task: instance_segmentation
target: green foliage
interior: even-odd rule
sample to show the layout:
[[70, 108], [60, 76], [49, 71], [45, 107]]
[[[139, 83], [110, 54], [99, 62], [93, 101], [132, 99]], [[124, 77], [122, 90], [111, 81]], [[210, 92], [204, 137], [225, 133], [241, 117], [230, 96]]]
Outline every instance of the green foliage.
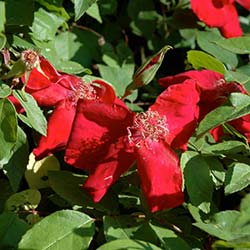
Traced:
[[248, 36], [244, 37], [236, 38], [225, 39], [217, 41], [216, 40], [216, 44], [223, 48], [236, 54], [249, 54], [250, 50], [248, 45], [250, 41], [250, 37], [246, 37]]
[[225, 194], [229, 194], [234, 193], [241, 190], [246, 187], [250, 184], [250, 166], [246, 164], [242, 163], [235, 163], [231, 166], [230, 166], [226, 173], [225, 182]]
[[[135, 249], [142, 250], [160, 250], [160, 248], [150, 243], [144, 241], [132, 240], [128, 239], [124, 240], [122, 239], [120, 240], [115, 240], [107, 243], [99, 247], [98, 250], [119, 250], [126, 249], [131, 250]], [[125, 247], [122, 247], [123, 246]]]
[[248, 114], [250, 110], [249, 108], [250, 102], [249, 104], [250, 99], [248, 95], [246, 95], [239, 93], [232, 93], [225, 104], [215, 109], [208, 114], [200, 123], [197, 130], [197, 134], [200, 135], [205, 133], [211, 129], [229, 121], [236, 119], [244, 115]]
[[76, 205], [85, 207], [94, 208], [101, 211], [115, 211], [117, 208], [117, 201], [114, 195], [110, 194], [110, 196], [106, 196], [102, 202], [96, 204], [92, 202], [91, 198], [89, 196], [85, 191], [80, 188], [81, 184], [86, 180], [86, 176], [78, 175], [71, 172], [65, 171], [50, 171], [48, 174], [50, 184], [53, 190], [60, 196], [68, 202], [73, 206]]
[[[69, 249], [104, 250], [129, 249], [198, 250], [209, 249], [220, 250], [225, 249], [244, 250], [250, 248], [250, 188], [249, 130], [250, 98], [250, 75], [249, 56], [250, 52], [249, 13], [241, 8], [237, 8], [244, 34], [240, 37], [224, 38], [217, 28], [209, 28], [196, 17], [191, 8], [189, 0], [176, 1], [172, 0], [132, 0], [128, 1], [108, 0], [0, 0], [0, 203], [0, 250], [16, 249], [21, 250]], [[22, 52], [28, 49], [35, 50], [52, 64], [59, 73], [73, 74], [87, 82], [97, 79], [103, 79], [113, 87], [117, 96], [134, 112], [146, 111], [164, 89], [157, 83], [160, 78], [192, 70], [208, 69], [218, 72], [224, 76], [226, 82], [238, 82], [242, 88], [242, 93], [226, 93], [218, 98], [222, 97], [224, 102], [205, 115], [197, 107], [196, 128], [187, 145], [180, 150], [173, 148], [178, 155], [183, 176], [183, 189], [186, 201], [179, 207], [153, 213], [146, 208], [136, 167], [136, 163], [115, 182], [101, 201], [95, 203], [82, 187], [89, 173], [95, 172], [96, 168], [88, 169], [83, 161], [81, 168], [77, 169], [64, 162], [64, 145], [60, 145], [54, 154], [40, 160], [36, 159], [32, 151], [38, 146], [41, 136], [47, 136], [47, 119], [55, 107], [40, 107], [32, 94], [26, 93], [25, 86], [21, 78], [24, 74], [28, 77], [30, 72], [22, 57]], [[64, 85], [64, 78], [54, 85], [61, 84], [65, 87], [65, 109], [69, 108], [66, 101], [79, 97], [66, 93], [68, 87]], [[211, 135], [211, 129], [219, 127], [226, 133], [217, 140]], [[238, 131], [231, 122], [244, 116], [246, 120], [240, 120], [245, 131]], [[95, 138], [87, 146], [96, 144]], [[100, 162], [105, 172], [105, 163]], [[181, 93], [186, 97], [191, 93]], [[156, 164], [155, 174], [159, 172]], [[45, 71], [38, 67], [39, 72]], [[171, 148], [176, 142], [171, 142]]]
[[181, 165], [183, 169], [185, 184], [188, 193], [190, 198], [191, 203], [196, 206], [204, 212], [209, 214], [212, 199], [213, 191], [213, 184], [212, 179], [210, 175], [210, 171], [209, 167], [211, 163], [210, 164], [209, 158], [204, 158], [196, 152], [192, 152], [186, 151], [188, 152], [183, 153], [181, 160]]
[[189, 52], [188, 50], [187, 57], [188, 61], [191, 63], [194, 69], [209, 69], [223, 74], [225, 70], [224, 65], [218, 60], [212, 56], [204, 52], [195, 50], [190, 50]]
[[84, 1], [78, 0], [74, 0], [74, 4], [75, 16], [75, 21], [77, 21], [91, 6], [97, 1], [95, 0], [88, 0]]
[[20, 118], [30, 126], [40, 133], [44, 135], [46, 135], [47, 131], [47, 121], [38, 105], [37, 104], [35, 100], [30, 94], [26, 93], [21, 90], [16, 90], [14, 91], [13, 92], [14, 96], [19, 100], [25, 110], [27, 115], [26, 119], [23, 118], [23, 116], [19, 115]]
[[17, 139], [17, 119], [15, 109], [13, 105], [8, 99], [4, 98], [0, 100], [0, 124], [1, 128], [0, 133], [0, 145], [1, 149], [0, 154], [0, 166], [7, 163], [11, 157], [12, 151], [16, 143]]
[[9, 212], [5, 212], [1, 214], [0, 215], [0, 233], [1, 231], [0, 238], [0, 248], [3, 249], [15, 249], [23, 234], [28, 230], [28, 226], [23, 220], [19, 219], [17, 215], [15, 213]]
[[36, 224], [24, 234], [18, 246], [18, 250], [27, 249], [31, 249], [44, 250], [49, 248], [52, 249], [63, 249], [61, 248], [69, 249], [86, 249], [90, 242], [93, 236], [94, 232], [94, 228], [93, 219], [83, 213], [71, 210], [63, 210], [54, 213], [48, 216]]
[[200, 48], [205, 51], [212, 55], [225, 64], [228, 65], [233, 68], [237, 66], [238, 62], [238, 60], [237, 55], [230, 51], [222, 48], [216, 44], [216, 41], [219, 41], [224, 38], [217, 32], [209, 31], [198, 31], [197, 34], [197, 42]]
[[17, 140], [14, 147], [12, 151], [13, 152], [12, 156], [7, 164], [3, 166], [3, 170], [5, 171], [8, 178], [10, 182], [11, 186], [14, 191], [18, 191], [21, 182], [28, 162], [29, 147], [26, 135], [23, 130], [19, 127], [18, 126], [17, 135]]

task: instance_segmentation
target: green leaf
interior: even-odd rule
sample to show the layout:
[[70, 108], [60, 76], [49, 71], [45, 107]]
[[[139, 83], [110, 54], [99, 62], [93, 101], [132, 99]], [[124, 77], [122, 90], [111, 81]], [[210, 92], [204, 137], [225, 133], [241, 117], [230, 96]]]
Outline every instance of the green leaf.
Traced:
[[128, 71], [126, 67], [125, 66], [119, 67], [113, 67], [99, 64], [98, 66], [100, 73], [101, 77], [105, 80], [109, 82], [114, 88], [118, 96], [122, 96], [124, 93], [126, 88], [129, 84], [131, 82], [133, 73], [132, 71]]
[[20, 59], [18, 60], [14, 63], [12, 67], [8, 73], [2, 76], [1, 79], [8, 79], [17, 77], [21, 77], [21, 75], [25, 72], [26, 68], [24, 62]]
[[73, 32], [65, 31], [67, 32], [63, 32], [56, 36], [55, 40], [54, 41], [55, 50], [62, 60], [67, 61], [71, 60], [75, 54], [81, 46], [81, 44], [78, 40], [77, 42], [77, 38], [76, 34], [72, 33]]
[[223, 211], [215, 214], [211, 219], [211, 220], [205, 223], [204, 222], [200, 222], [194, 223], [194, 225], [207, 233], [223, 240], [229, 241], [249, 235], [249, 230], [247, 231], [242, 230], [242, 227], [237, 228], [235, 225], [236, 222], [239, 217], [240, 213], [239, 211], [234, 211], [226, 210], [228, 211]]
[[250, 37], [248, 36], [244, 36], [242, 37], [238, 37], [234, 38], [224, 39], [216, 41], [215, 42], [216, 44], [225, 49], [232, 52], [232, 53], [241, 54], [249, 54], [250, 52], [249, 44], [250, 42]]
[[11, 93], [11, 88], [6, 84], [0, 82], [0, 98], [4, 98], [8, 97]]
[[197, 42], [200, 48], [205, 51], [212, 55], [222, 62], [231, 66], [232, 67], [236, 67], [238, 63], [238, 59], [236, 55], [230, 51], [224, 49], [219, 46], [214, 42], [222, 39], [222, 37], [218, 32], [218, 34], [212, 31], [199, 31], [195, 34], [197, 34]]
[[50, 186], [49, 184], [48, 175], [48, 171], [56, 171], [60, 170], [60, 165], [58, 159], [53, 155], [47, 156], [40, 160], [35, 160], [35, 156], [32, 152], [29, 156], [29, 161], [27, 165], [27, 169], [25, 172], [25, 178], [30, 188], [36, 189], [40, 189], [45, 188]]
[[102, 19], [100, 14], [99, 7], [97, 3], [93, 3], [88, 9], [86, 12], [88, 15], [95, 19], [100, 23], [102, 23]]
[[46, 119], [43, 114], [42, 110], [40, 108], [37, 104], [35, 100], [31, 95], [20, 90], [15, 90], [14, 89], [13, 94], [20, 102], [23, 108], [25, 109], [27, 116], [29, 122], [32, 127], [33, 128], [41, 134], [44, 135], [46, 135], [47, 131], [47, 123]]
[[14, 0], [16, 1], [10, 0], [5, 0], [6, 8], [6, 24], [9, 25], [20, 25], [18, 26], [25, 25], [31, 25], [34, 17], [34, 1], [32, 0]]
[[226, 173], [225, 184], [225, 194], [227, 195], [241, 190], [246, 187], [250, 184], [250, 166], [246, 164], [242, 163], [233, 163], [232, 166], [231, 165]]
[[2, 49], [5, 45], [7, 41], [6, 36], [4, 34], [0, 33], [0, 50], [2, 50]]
[[27, 231], [29, 226], [22, 220], [18, 218], [17, 214], [9, 212], [5, 212], [5, 213], [0, 214], [0, 249], [16, 249], [17, 245], [21, 238], [23, 234]]
[[216, 189], [218, 189], [224, 184], [225, 176], [225, 170], [222, 164], [217, 157], [204, 157], [204, 159], [207, 163], [209, 166], [211, 176]]
[[117, 0], [103, 0], [98, 3], [102, 16], [112, 14], [110, 15], [114, 14], [114, 15], [116, 14], [117, 4], [118, 6]]
[[39, 191], [35, 189], [28, 189], [14, 194], [9, 197], [5, 203], [5, 211], [17, 212], [27, 210], [34, 210], [39, 204], [41, 200], [41, 195]]
[[49, 177], [49, 182], [52, 189], [60, 196], [73, 205], [77, 205], [85, 207], [94, 208], [100, 211], [117, 211], [118, 202], [116, 198], [110, 193], [105, 195], [103, 199], [99, 203], [94, 203], [90, 197], [81, 187], [84, 181], [86, 180], [87, 176], [78, 175], [67, 171], [49, 171], [48, 175]]
[[55, 66], [56, 66], [57, 70], [70, 74], [79, 74], [84, 72], [88, 72], [89, 70], [85, 68], [80, 64], [76, 62], [72, 61], [58, 61]]
[[250, 82], [250, 77], [247, 75], [238, 71], [230, 71], [226, 70], [224, 76], [226, 81], [229, 82], [237, 82], [241, 84], [244, 84], [248, 82], [249, 80]]
[[16, 48], [27, 49], [31, 49], [38, 50], [35, 45], [23, 39], [16, 35], [13, 35], [12, 40], [13, 38], [13, 41], [12, 46]]
[[81, 18], [82, 15], [90, 8], [92, 4], [93, 4], [98, 0], [73, 0], [74, 4], [75, 16], [75, 21], [76, 21]]
[[200, 123], [197, 129], [197, 136], [200, 136], [205, 133], [209, 131], [209, 130], [229, 121], [236, 119], [247, 114], [249, 114], [250, 110], [250, 97], [241, 93], [231, 93], [229, 97], [227, 102], [223, 105], [215, 109], [206, 115], [205, 117]]
[[[50, 3], [50, 0], [46, 1], [47, 0], [36, 0], [36, 2], [37, 2], [51, 12], [56, 12], [66, 20], [68, 20], [70, 17], [66, 11], [62, 6], [62, 1], [53, 1], [53, 4]], [[58, 4], [59, 3], [61, 4]]]
[[203, 69], [203, 68], [215, 71], [219, 73], [224, 74], [225, 68], [223, 64], [218, 60], [214, 57], [204, 52], [196, 50], [191, 50], [187, 52], [187, 58], [189, 62], [190, 63], [191, 63], [194, 69]]
[[128, 215], [121, 215], [117, 216], [105, 216], [103, 221], [104, 225], [104, 231], [105, 237], [107, 241], [110, 241], [118, 239], [128, 239], [133, 238], [133, 236], [138, 229], [141, 223], [142, 222], [137, 221], [136, 218]]
[[179, 249], [184, 250], [192, 250], [192, 249], [185, 240], [184, 240], [178, 236], [177, 236], [175, 232], [169, 229], [153, 225], [152, 223], [151, 226], [154, 231], [160, 240], [165, 249], [170, 250], [175, 250]]
[[85, 214], [76, 211], [66, 210], [61, 210], [63, 211], [58, 211], [46, 217], [36, 224], [29, 230], [26, 233], [22, 238], [18, 246], [18, 250], [30, 249], [41, 250], [48, 250], [46, 249], [55, 250], [62, 249], [87, 250], [95, 231], [94, 220]]
[[160, 248], [148, 242], [138, 240], [122, 239], [120, 240], [115, 240], [107, 243], [97, 248], [97, 250], [135, 250], [161, 250]]
[[12, 103], [7, 99], [0, 99], [0, 149], [1, 147], [0, 154], [0, 166], [1, 168], [1, 164], [5, 164], [8, 162], [12, 152], [11, 150], [13, 149], [17, 140], [17, 121], [16, 112], [14, 107]]
[[213, 145], [207, 146], [201, 151], [205, 153], [210, 153], [214, 155], [223, 156], [232, 154], [243, 153], [248, 153], [249, 151], [249, 147], [244, 143], [240, 141], [233, 140], [230, 140], [218, 143], [217, 143]]
[[147, 60], [142, 66], [138, 68], [134, 75], [132, 83], [126, 88], [125, 96], [129, 95], [132, 91], [150, 83], [152, 81], [156, 74], [163, 61], [164, 57], [168, 50], [172, 48], [171, 46], [167, 45]]
[[18, 126], [17, 140], [15, 145], [13, 149], [13, 154], [10, 160], [9, 161], [3, 168], [9, 180], [13, 190], [15, 192], [19, 189], [20, 183], [22, 179], [27, 165], [28, 159], [29, 148], [27, 140], [26, 135], [23, 130], [19, 127]]
[[31, 29], [32, 33], [31, 34], [33, 38], [38, 40], [40, 41], [44, 41], [53, 40], [57, 31], [58, 28], [64, 23], [65, 19], [62, 17], [55, 14], [51, 12], [48, 12], [41, 8], [40, 8], [35, 12], [35, 16]]
[[230, 242], [219, 240], [217, 241], [216, 241], [212, 244], [212, 248], [215, 249], [223, 249], [227, 248], [237, 250], [246, 250], [250, 249], [250, 242]]
[[240, 211], [246, 213], [248, 213], [249, 215], [250, 209], [250, 205], [249, 207], [250, 201], [250, 194], [248, 194], [241, 200], [240, 207]]
[[[5, 27], [6, 18], [5, 15], [6, 17], [5, 12], [5, 3], [4, 1], [0, 1], [0, 33], [4, 31]], [[0, 47], [1, 49], [1, 45]]]
[[0, 212], [1, 214], [4, 209], [4, 204], [6, 200], [7, 200], [9, 196], [13, 194], [13, 191], [8, 180], [4, 178], [5, 179], [1, 178], [0, 181], [0, 191], [1, 189], [0, 196]]
[[209, 164], [202, 156], [195, 152], [191, 151], [187, 151], [181, 155], [181, 165], [183, 169], [185, 184], [188, 193], [192, 204], [199, 207], [204, 213], [209, 213], [210, 209], [210, 205], [212, 200], [213, 188], [213, 182], [210, 173]]
[[93, 60], [97, 60], [99, 61], [100, 54], [100, 50], [99, 39], [101, 38], [99, 34], [87, 29], [81, 29], [80, 27], [76, 26], [76, 27], [72, 29], [72, 32], [77, 35], [77, 39], [81, 44], [81, 46], [77, 52], [71, 60], [72, 60], [79, 63], [85, 67], [92, 67], [93, 65]]

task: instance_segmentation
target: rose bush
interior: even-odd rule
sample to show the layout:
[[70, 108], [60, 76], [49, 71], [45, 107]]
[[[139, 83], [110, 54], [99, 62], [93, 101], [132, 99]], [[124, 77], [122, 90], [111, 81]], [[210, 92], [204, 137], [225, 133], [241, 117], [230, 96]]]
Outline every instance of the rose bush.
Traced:
[[250, 161], [249, 156], [250, 103], [249, 90], [249, 15], [250, 3], [246, 1], [173, 1], [169, 0], [93, 1], [30, 0], [16, 1], [0, 1], [0, 44], [1, 50], [0, 73], [0, 249], [66, 249], [169, 249], [173, 250], [210, 249], [249, 249], [249, 210]]

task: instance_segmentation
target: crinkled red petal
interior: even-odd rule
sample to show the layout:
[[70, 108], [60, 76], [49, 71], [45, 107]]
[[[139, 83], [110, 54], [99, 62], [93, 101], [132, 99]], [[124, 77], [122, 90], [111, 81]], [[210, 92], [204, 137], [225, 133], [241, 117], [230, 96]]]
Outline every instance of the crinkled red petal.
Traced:
[[219, 27], [219, 29], [222, 35], [226, 38], [241, 37], [243, 33], [240, 25], [239, 18], [239, 17], [236, 10], [232, 10], [230, 18], [229, 17], [227, 21], [223, 26]]
[[33, 152], [37, 159], [41, 159], [46, 156], [57, 151], [65, 149], [70, 133], [72, 127], [73, 121], [75, 114], [75, 106], [66, 104], [63, 100], [54, 110], [48, 120], [47, 136], [42, 136], [37, 146], [33, 151]]
[[243, 135], [247, 138], [248, 142], [250, 142], [250, 115], [246, 115], [244, 116], [239, 118], [235, 120], [229, 122], [230, 125], [232, 126]]
[[185, 81], [181, 84], [172, 85], [160, 94], [157, 98], [155, 102], [150, 108], [150, 110], [158, 111], [161, 115], [165, 115], [167, 119], [168, 131], [169, 129], [168, 135], [166, 139], [168, 143], [175, 148], [181, 148], [185, 149], [187, 141], [194, 132], [197, 124], [198, 115], [199, 115], [198, 103], [200, 99], [198, 90], [195, 81], [190, 79]]
[[[118, 178], [131, 166], [135, 159], [134, 155], [126, 152], [122, 149], [118, 149], [114, 144], [109, 146], [112, 153], [109, 157], [106, 157], [103, 161], [99, 163], [95, 166], [90, 173], [89, 177], [83, 185], [83, 187], [91, 196], [94, 202], [100, 201], [112, 184], [117, 181]], [[98, 157], [100, 156], [95, 156]]]
[[184, 195], [182, 191], [182, 175], [177, 155], [174, 152], [167, 144], [162, 141], [156, 142], [151, 141], [143, 145], [143, 143], [137, 150], [137, 166], [139, 173], [141, 181], [141, 186], [151, 211], [154, 212], [161, 210], [172, 208], [176, 207], [180, 205], [184, 202]]
[[234, 0], [243, 7], [248, 10], [250, 10], [250, 0]]
[[113, 103], [115, 101], [116, 97], [115, 92], [112, 86], [104, 81], [102, 80], [96, 79], [94, 80], [93, 80], [91, 84], [94, 86], [100, 101], [106, 103]]
[[120, 105], [114, 104], [107, 104], [95, 101], [86, 102], [83, 100], [79, 100], [77, 108], [76, 115], [67, 147], [65, 154], [65, 161], [70, 164], [78, 168], [87, 169], [91, 169], [104, 159], [108, 155], [112, 155], [113, 153], [111, 149], [115, 148], [111, 146], [116, 144], [116, 147], [124, 147], [118, 143], [120, 137], [122, 137], [127, 134], [127, 128], [132, 122], [133, 114], [126, 108]]
[[48, 60], [47, 60], [43, 57], [41, 56], [39, 57], [40, 61], [40, 66], [45, 75], [47, 76], [50, 81], [55, 82], [56, 82], [61, 75]]
[[230, 93], [235, 92], [243, 92], [244, 94], [244, 89], [240, 85], [233, 82], [226, 82], [223, 75], [213, 71], [209, 70], [192, 70], [172, 76], [168, 76], [160, 79], [159, 82], [163, 87], [167, 87], [175, 84], [182, 84], [185, 80], [190, 79], [196, 82], [200, 92], [200, 100], [199, 104], [200, 110], [199, 120], [203, 119], [206, 114], [223, 103], [226, 100]]
[[206, 0], [200, 1], [202, 0], [191, 0], [191, 7], [193, 11], [201, 21], [202, 21], [206, 24], [211, 27], [221, 27], [225, 25], [230, 19], [236, 15], [237, 15], [237, 12], [235, 7], [232, 2], [231, 4], [230, 2], [226, 3], [225, 1], [219, 0]]

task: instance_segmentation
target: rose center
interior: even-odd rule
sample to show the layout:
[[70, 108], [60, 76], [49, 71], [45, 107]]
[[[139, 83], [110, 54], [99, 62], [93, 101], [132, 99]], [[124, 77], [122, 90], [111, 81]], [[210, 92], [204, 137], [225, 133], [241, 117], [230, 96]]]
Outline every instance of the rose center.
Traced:
[[160, 116], [160, 114], [156, 111], [145, 111], [147, 112], [143, 112], [136, 114], [132, 127], [128, 127], [128, 139], [130, 144], [137, 147], [140, 147], [141, 143], [145, 143], [152, 141], [158, 141], [165, 138], [168, 133], [167, 122], [167, 120], [165, 116]]
[[38, 67], [39, 63], [39, 56], [37, 52], [29, 49], [30, 50], [26, 50], [22, 52], [21, 56], [21, 60], [24, 62], [27, 69], [27, 70], [31, 70], [36, 67]]
[[90, 84], [88, 84], [82, 81], [80, 81], [76, 83], [78, 84], [71, 84], [71, 87], [73, 91], [68, 98], [69, 103], [76, 105], [79, 99], [90, 100], [97, 100], [98, 98], [95, 88]]

